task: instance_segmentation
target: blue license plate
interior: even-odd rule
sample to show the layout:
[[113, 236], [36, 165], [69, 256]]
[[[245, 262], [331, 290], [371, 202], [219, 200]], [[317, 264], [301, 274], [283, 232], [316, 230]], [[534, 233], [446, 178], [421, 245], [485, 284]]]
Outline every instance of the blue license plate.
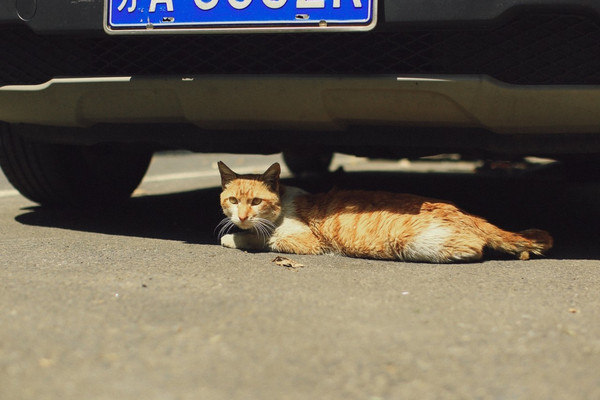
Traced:
[[106, 0], [106, 32], [111, 33], [145, 33], [206, 31], [231, 32], [254, 30], [264, 31], [291, 30], [371, 30], [376, 24], [376, 0]]

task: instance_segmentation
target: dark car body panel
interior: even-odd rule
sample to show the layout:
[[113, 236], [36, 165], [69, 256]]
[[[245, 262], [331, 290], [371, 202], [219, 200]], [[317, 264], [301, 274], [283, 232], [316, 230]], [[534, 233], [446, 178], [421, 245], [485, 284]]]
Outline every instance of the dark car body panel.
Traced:
[[[587, 0], [511, 0], [501, 1], [463, 0], [444, 1], [436, 0], [380, 0], [379, 5], [379, 19], [377, 29], [393, 29], [399, 26], [449, 26], [467, 23], [479, 24], [486, 23], [500, 19], [519, 9], [544, 7], [550, 9], [573, 10], [600, 15], [600, 2]], [[22, 24], [37, 32], [54, 33], [73, 31], [81, 31], [102, 33], [103, 29], [103, 18], [104, 0], [76, 0], [72, 1], [56, 0], [25, 0], [7, 1], [0, 1], [0, 24]]]

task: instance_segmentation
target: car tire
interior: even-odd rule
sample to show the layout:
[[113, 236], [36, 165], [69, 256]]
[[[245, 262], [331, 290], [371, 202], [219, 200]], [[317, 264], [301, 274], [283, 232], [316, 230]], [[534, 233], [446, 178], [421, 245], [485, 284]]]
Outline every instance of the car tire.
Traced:
[[334, 154], [330, 152], [316, 153], [310, 153], [306, 154], [294, 152], [283, 152], [283, 159], [287, 167], [292, 173], [292, 174], [297, 176], [311, 174], [323, 174], [328, 172]]
[[0, 124], [0, 165], [11, 184], [23, 195], [29, 199], [44, 206], [99, 207], [113, 206], [128, 199], [141, 181], [149, 165], [153, 151], [123, 144], [104, 144], [87, 146], [47, 143], [33, 141], [13, 132], [9, 124]]

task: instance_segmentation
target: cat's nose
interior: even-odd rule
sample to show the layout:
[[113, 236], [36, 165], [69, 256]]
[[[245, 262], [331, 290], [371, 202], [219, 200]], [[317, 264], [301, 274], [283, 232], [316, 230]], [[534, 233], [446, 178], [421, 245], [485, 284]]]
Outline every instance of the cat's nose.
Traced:
[[241, 222], [245, 222], [248, 218], [248, 216], [240, 216], [238, 217], [240, 221]]

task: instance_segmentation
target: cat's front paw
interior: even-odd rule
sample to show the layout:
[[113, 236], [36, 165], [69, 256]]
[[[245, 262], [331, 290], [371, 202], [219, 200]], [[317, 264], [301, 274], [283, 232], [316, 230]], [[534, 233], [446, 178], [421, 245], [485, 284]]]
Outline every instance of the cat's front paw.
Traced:
[[238, 247], [236, 246], [234, 234], [227, 234], [222, 236], [220, 242], [222, 246], [234, 249]]
[[265, 242], [260, 238], [256, 235], [249, 232], [239, 232], [241, 233], [228, 234], [224, 235], [221, 239], [221, 245], [225, 247], [236, 249], [253, 250], [265, 250]]

